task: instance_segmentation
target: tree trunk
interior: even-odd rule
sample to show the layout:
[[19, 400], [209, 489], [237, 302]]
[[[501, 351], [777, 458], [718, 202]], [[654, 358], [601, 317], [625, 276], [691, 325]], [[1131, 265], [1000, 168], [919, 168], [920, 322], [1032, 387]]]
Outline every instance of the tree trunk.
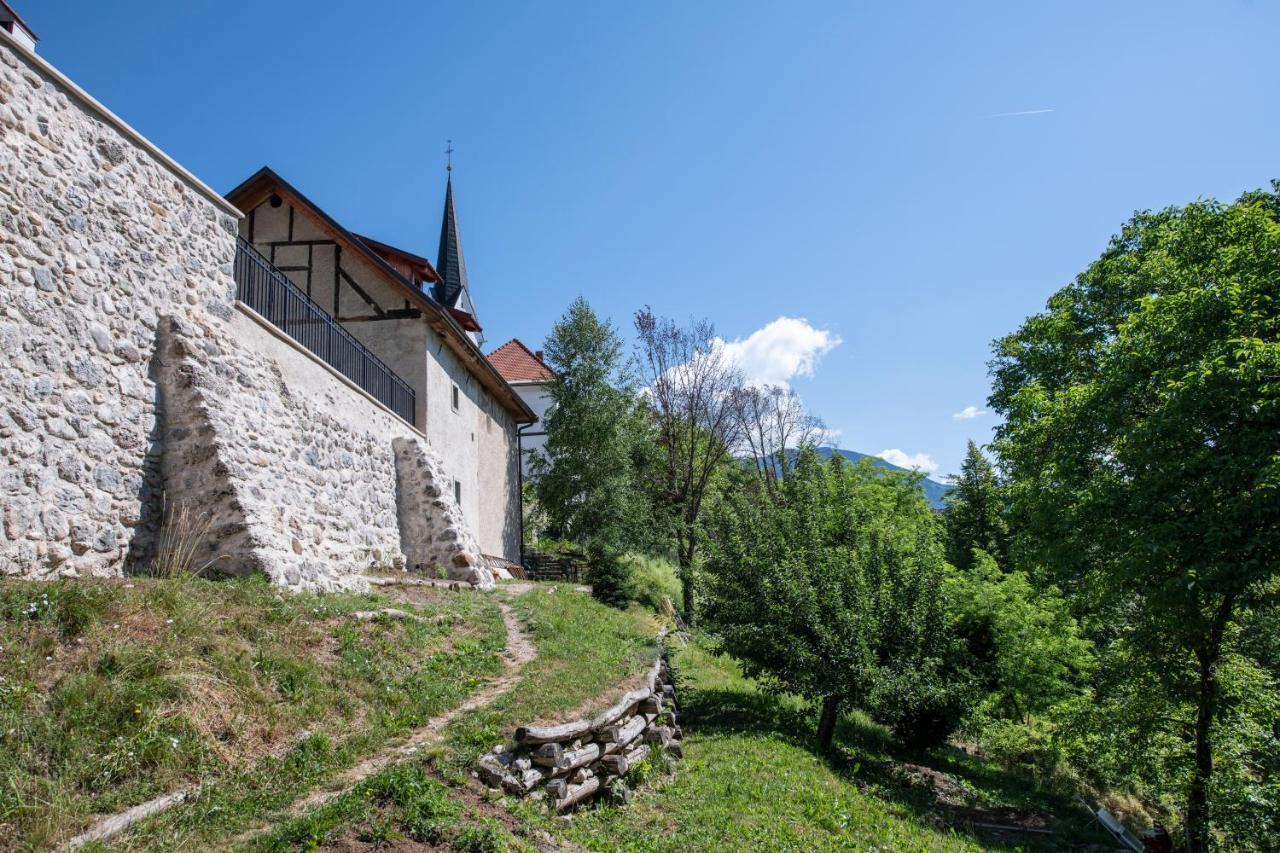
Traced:
[[1185, 825], [1186, 850], [1190, 853], [1206, 853], [1210, 848], [1210, 816], [1207, 795], [1208, 786], [1213, 772], [1213, 759], [1211, 731], [1218, 707], [1218, 691], [1217, 666], [1220, 658], [1222, 639], [1226, 625], [1233, 611], [1234, 596], [1228, 594], [1222, 602], [1211, 626], [1206, 645], [1195, 651], [1199, 667], [1199, 679], [1195, 728], [1195, 752], [1194, 771], [1189, 789]]
[[694, 627], [694, 615], [695, 609], [693, 581], [693, 543], [690, 539], [687, 543], [680, 546], [678, 556], [678, 572], [681, 584], [683, 603], [683, 614], [686, 625], [690, 628]]
[[828, 696], [823, 698], [818, 730], [819, 746], [825, 750], [831, 746], [838, 717], [840, 699], [836, 696]]

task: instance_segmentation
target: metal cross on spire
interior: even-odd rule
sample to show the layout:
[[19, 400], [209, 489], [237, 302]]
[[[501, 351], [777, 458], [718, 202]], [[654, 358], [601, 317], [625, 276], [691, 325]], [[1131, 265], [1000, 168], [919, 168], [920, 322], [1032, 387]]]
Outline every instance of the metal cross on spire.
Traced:
[[444, 152], [447, 156], [447, 172], [452, 172], [452, 154], [454, 150], [451, 139], [447, 139], [447, 147]]

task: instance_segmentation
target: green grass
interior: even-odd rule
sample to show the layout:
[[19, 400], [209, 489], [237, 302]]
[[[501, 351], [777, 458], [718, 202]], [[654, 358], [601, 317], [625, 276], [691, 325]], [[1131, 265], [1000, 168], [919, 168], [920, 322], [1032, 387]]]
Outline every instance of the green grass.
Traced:
[[621, 684], [642, 674], [658, 654], [653, 639], [660, 625], [637, 606], [625, 612], [604, 605], [585, 594], [560, 586], [553, 594], [548, 587], [538, 587], [513, 602], [539, 652], [515, 687], [487, 707], [462, 716], [445, 729], [444, 747], [436, 757], [439, 768], [458, 779], [482, 752], [499, 743], [510, 743], [509, 736], [517, 725], [540, 722], [565, 722], [570, 711], [586, 716], [615, 702]]
[[[1001, 849], [1001, 839], [967, 834], [962, 817], [982, 808], [995, 815], [1015, 811], [1064, 814], [1071, 808], [978, 758], [950, 748], [925, 756], [902, 754], [886, 731], [855, 714], [841, 721], [833, 754], [819, 752], [813, 733], [816, 715], [797, 698], [762, 693], [728, 658], [714, 656], [696, 642], [678, 650], [674, 661], [683, 701], [686, 757], [669, 777], [657, 776], [625, 807], [607, 805], [580, 812], [569, 829], [557, 828], [535, 813], [535, 822], [590, 850], [665, 851], [709, 850], [956, 850]], [[909, 762], [949, 774], [949, 795], [964, 802], [940, 802], [931, 788], [912, 783], [903, 768]], [[1102, 841], [1068, 819], [1049, 847], [1073, 840]]]
[[0, 590], [0, 846], [46, 848], [84, 828], [95, 814], [109, 814], [196, 780], [207, 785], [206, 793], [192, 803], [144, 824], [127, 842], [133, 847], [167, 847], [213, 837], [247, 823], [392, 737], [457, 703], [485, 677], [499, 670], [505, 635], [498, 609], [479, 595], [423, 593], [424, 613], [445, 615], [440, 626], [403, 621], [356, 623], [347, 614], [388, 604], [381, 595], [286, 596], [259, 579], [216, 582], [182, 577], [162, 580], [31, 582], [5, 581]]
[[[337, 836], [406, 838], [429, 844], [449, 845], [449, 849], [485, 851], [528, 847], [528, 840], [494, 820], [493, 814], [504, 814], [512, 825], [519, 822], [503, 809], [482, 810], [454, 799], [451, 807], [435, 805], [428, 832], [418, 825], [412, 803], [418, 788], [431, 791], [432, 802], [446, 787], [436, 780], [465, 784], [478, 754], [508, 740], [516, 725], [538, 721], [565, 721], [574, 713], [588, 714], [615, 701], [623, 683], [637, 679], [655, 659], [658, 624], [638, 607], [624, 612], [606, 606], [564, 586], [541, 585], [512, 602], [537, 648], [537, 657], [526, 666], [518, 685], [486, 707], [464, 714], [444, 729], [442, 744], [409, 763], [383, 771], [345, 795], [282, 826], [253, 846], [260, 851], [307, 849], [330, 842]], [[537, 828], [531, 820], [524, 831]]]
[[677, 612], [681, 612], [683, 605], [682, 591], [675, 567], [670, 561], [661, 558], [636, 554], [628, 554], [623, 559], [631, 570], [631, 580], [635, 601], [657, 613], [663, 613], [663, 599], [669, 599]]

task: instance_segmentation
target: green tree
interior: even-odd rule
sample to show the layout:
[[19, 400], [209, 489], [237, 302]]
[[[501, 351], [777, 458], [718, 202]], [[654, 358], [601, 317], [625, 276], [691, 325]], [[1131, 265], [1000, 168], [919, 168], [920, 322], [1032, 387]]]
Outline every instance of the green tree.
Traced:
[[633, 383], [625, 370], [622, 341], [611, 324], [600, 319], [581, 296], [573, 302], [544, 343], [547, 361], [556, 374], [548, 389], [552, 402], [544, 422], [547, 435], [544, 447], [532, 458], [534, 490], [549, 527], [588, 548], [594, 594], [608, 603], [621, 604], [629, 597], [628, 564], [618, 559], [622, 552], [642, 539], [649, 512], [645, 497], [635, 482], [635, 461], [648, 437], [643, 413], [638, 405]]
[[742, 663], [745, 672], [773, 689], [797, 694], [820, 703], [819, 743], [829, 747], [842, 704], [866, 704], [874, 693], [886, 694], [937, 672], [946, 647], [940, 592], [943, 562], [935, 521], [914, 476], [889, 474], [865, 462], [851, 467], [839, 455], [824, 465], [810, 447], [800, 452], [790, 476], [780, 482], [776, 501], [743, 492], [726, 496], [711, 522], [712, 539], [707, 558], [706, 622], [719, 635], [723, 648]]
[[994, 345], [992, 407], [1005, 416], [994, 446], [1010, 488], [1014, 520], [1041, 561], [1056, 571], [1063, 587], [1089, 602], [1098, 624], [1119, 625], [1147, 677], [1147, 692], [1187, 712], [1185, 752], [1191, 768], [1184, 778], [1186, 842], [1193, 853], [1212, 844], [1209, 794], [1214, 783], [1216, 726], [1224, 710], [1221, 669], [1242, 615], [1274, 606], [1280, 559], [1280, 181], [1268, 192], [1251, 193], [1230, 206], [1210, 201], [1133, 216], [1099, 260], [1049, 300], [1046, 310]]
[[973, 566], [974, 549], [979, 549], [991, 555], [1002, 564], [1006, 563], [1008, 530], [1003, 514], [1003, 503], [995, 471], [990, 462], [974, 442], [970, 439], [960, 473], [954, 479], [954, 487], [947, 495], [944, 517], [946, 552], [948, 562], [960, 569], [969, 569]]
[[970, 569], [949, 569], [944, 585], [947, 608], [955, 633], [966, 641], [979, 672], [983, 674], [997, 710], [1026, 722], [1030, 715], [1046, 712], [1052, 705], [1082, 691], [1094, 664], [1091, 647], [1065, 601], [1054, 587], [1037, 588], [1023, 572], [1003, 572], [991, 556], [978, 549], [972, 555]]

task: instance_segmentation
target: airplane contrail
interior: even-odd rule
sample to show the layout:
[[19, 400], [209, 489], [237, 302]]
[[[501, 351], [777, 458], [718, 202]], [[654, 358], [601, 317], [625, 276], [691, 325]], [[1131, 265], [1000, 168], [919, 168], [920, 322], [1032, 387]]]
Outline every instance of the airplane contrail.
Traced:
[[1035, 109], [1029, 110], [991, 114], [988, 118], [1022, 116], [1052, 113], [1054, 109]]

